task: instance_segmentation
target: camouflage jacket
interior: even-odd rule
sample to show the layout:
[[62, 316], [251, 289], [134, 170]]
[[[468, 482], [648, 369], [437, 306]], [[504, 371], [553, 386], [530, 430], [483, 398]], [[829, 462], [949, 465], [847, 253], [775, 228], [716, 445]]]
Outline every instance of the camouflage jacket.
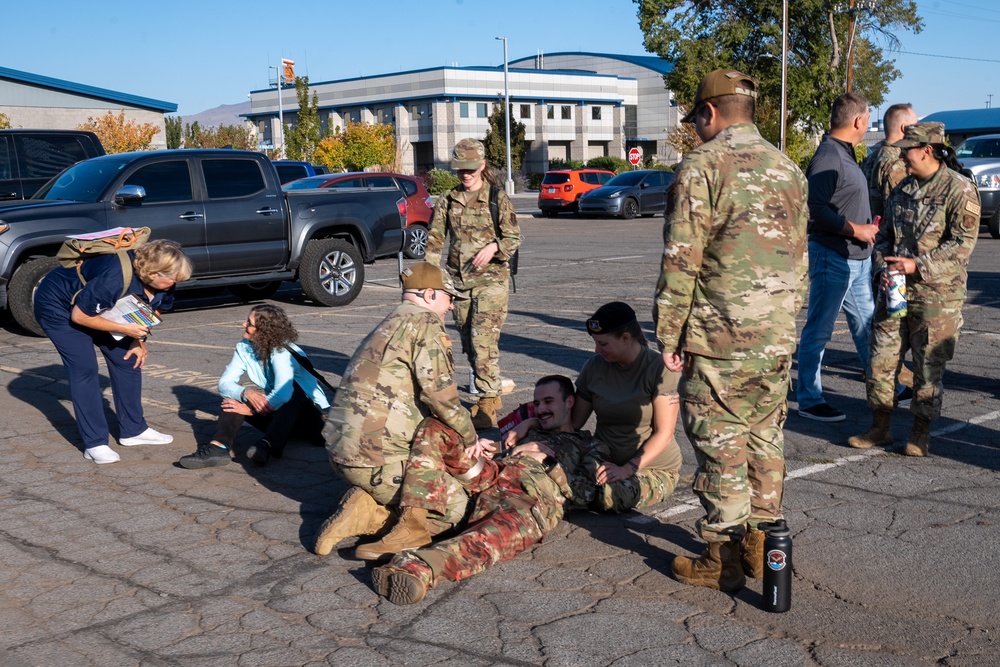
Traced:
[[415, 432], [425, 417], [433, 416], [458, 433], [467, 448], [477, 440], [469, 412], [461, 405], [455, 380], [451, 341], [440, 318], [432, 311], [410, 302], [404, 302], [395, 308], [362, 342], [347, 366], [323, 431], [331, 462], [356, 467], [377, 467], [407, 458]]
[[966, 296], [967, 266], [978, 237], [980, 224], [980, 199], [975, 184], [944, 165], [923, 184], [911, 174], [891, 193], [885, 216], [886, 224], [875, 249], [874, 268], [884, 268], [884, 256], [902, 256], [915, 258], [917, 272], [907, 277], [907, 300], [914, 302], [963, 302]]
[[743, 359], [792, 355], [796, 344], [796, 318], [807, 290], [807, 181], [798, 166], [761, 137], [755, 125], [742, 123], [730, 126], [709, 141], [685, 155], [675, 175], [675, 206], [667, 212], [664, 230], [665, 247], [653, 312], [660, 351], [685, 351], [712, 358]]
[[876, 216], [885, 216], [884, 205], [888, 201], [892, 191], [907, 175], [905, 164], [900, 156], [902, 149], [890, 146], [881, 146], [873, 158], [868, 179], [870, 203], [873, 221]]
[[594, 438], [589, 431], [565, 432], [549, 432], [538, 430], [531, 430], [519, 443], [539, 442], [545, 444], [554, 451], [558, 464], [547, 474], [556, 484], [565, 503], [577, 508], [586, 508], [595, 497], [597, 488], [596, 479], [597, 468], [604, 461], [609, 459], [610, 453], [607, 446]]
[[[504, 191], [499, 191], [498, 202], [501, 234], [498, 240], [489, 207], [489, 193], [492, 186], [485, 181], [483, 187], [474, 193], [469, 193], [459, 187], [438, 198], [428, 233], [425, 260], [439, 267], [446, 237], [450, 237], [446, 267], [457, 288], [468, 288], [486, 285], [497, 281], [506, 283], [509, 277], [509, 268], [507, 262], [520, 245], [522, 239], [513, 205]], [[472, 266], [472, 259], [481, 249], [496, 240], [500, 249], [489, 264], [479, 268]]]

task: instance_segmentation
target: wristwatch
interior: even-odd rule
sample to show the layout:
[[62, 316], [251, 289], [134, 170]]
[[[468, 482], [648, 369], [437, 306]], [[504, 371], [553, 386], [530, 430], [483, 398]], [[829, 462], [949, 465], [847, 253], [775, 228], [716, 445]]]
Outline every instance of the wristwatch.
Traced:
[[546, 455], [542, 462], [544, 468], [546, 473], [549, 473], [555, 466], [558, 462], [556, 458], [550, 455]]

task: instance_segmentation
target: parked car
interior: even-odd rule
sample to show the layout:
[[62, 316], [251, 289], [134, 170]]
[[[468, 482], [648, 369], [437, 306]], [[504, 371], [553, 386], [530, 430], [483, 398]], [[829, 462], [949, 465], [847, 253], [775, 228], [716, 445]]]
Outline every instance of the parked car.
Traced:
[[1000, 186], [1000, 133], [970, 137], [957, 147], [956, 154], [958, 161], [973, 173], [981, 197], [981, 222], [986, 224], [993, 239], [1000, 238]]
[[118, 227], [150, 227], [153, 238], [171, 239], [181, 244], [194, 265], [194, 276], [177, 288], [228, 287], [241, 299], [266, 299], [285, 281], [299, 281], [305, 294], [319, 306], [344, 306], [356, 298], [364, 284], [365, 264], [400, 253], [405, 236], [406, 198], [397, 187], [362, 190], [313, 190], [282, 193], [272, 162], [258, 152], [207, 149], [203, 150], [165, 150], [107, 155], [76, 163], [48, 182], [30, 201], [0, 203], [0, 308], [8, 308], [21, 327], [41, 335], [33, 310], [32, 298], [39, 281], [56, 265], [55, 254], [67, 236], [96, 232]]
[[300, 178], [329, 173], [329, 169], [325, 166], [319, 165], [314, 165], [304, 161], [280, 160], [272, 160], [278, 174], [280, 182], [283, 185]]
[[586, 215], [610, 215], [630, 219], [640, 215], [651, 215], [664, 212], [667, 190], [673, 180], [674, 173], [661, 170], [635, 170], [622, 173], [616, 176], [603, 186], [585, 193], [579, 200], [579, 213]]
[[294, 181], [283, 186], [285, 191], [315, 188], [358, 188], [395, 187], [403, 191], [407, 198], [407, 235], [403, 252], [409, 259], [424, 259], [429, 224], [433, 213], [433, 202], [422, 180], [412, 176], [390, 173], [349, 172], [310, 177]]
[[545, 172], [539, 191], [538, 202], [539, 208], [545, 216], [551, 217], [562, 211], [578, 212], [577, 201], [582, 194], [599, 187], [614, 178], [614, 172], [600, 169], [585, 169], [559, 170]]
[[77, 162], [106, 154], [105, 150], [96, 134], [87, 131], [67, 130], [19, 129], [0, 130], [0, 200], [5, 201], [28, 199], [50, 179], [67, 167]]

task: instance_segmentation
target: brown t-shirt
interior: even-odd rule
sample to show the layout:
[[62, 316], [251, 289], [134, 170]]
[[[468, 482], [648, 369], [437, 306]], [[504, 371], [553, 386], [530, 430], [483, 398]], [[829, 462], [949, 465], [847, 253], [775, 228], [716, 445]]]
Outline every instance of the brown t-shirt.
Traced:
[[[592, 404], [596, 418], [595, 437], [610, 447], [612, 463], [623, 465], [636, 454], [639, 448], [653, 433], [653, 397], [677, 393], [680, 374], [667, 370], [659, 353], [645, 346], [635, 361], [627, 369], [605, 361], [597, 354], [585, 364], [577, 380], [577, 395]], [[679, 469], [683, 460], [675, 439], [671, 435], [671, 442], [659, 456], [645, 467], [661, 469]]]

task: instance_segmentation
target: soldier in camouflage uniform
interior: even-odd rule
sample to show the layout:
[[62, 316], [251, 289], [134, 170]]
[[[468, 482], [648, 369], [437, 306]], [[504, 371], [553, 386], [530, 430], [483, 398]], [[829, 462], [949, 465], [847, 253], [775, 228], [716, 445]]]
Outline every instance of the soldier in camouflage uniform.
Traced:
[[488, 180], [484, 145], [475, 139], [463, 139], [453, 149], [451, 166], [458, 171], [461, 185], [438, 198], [428, 232], [425, 260], [439, 266], [446, 238], [451, 238], [445, 267], [457, 288], [468, 300], [456, 304], [454, 316], [464, 350], [475, 373], [475, 386], [480, 395], [478, 403], [472, 408], [473, 422], [478, 430], [496, 427], [497, 414], [502, 408], [499, 363], [499, 336], [507, 315], [510, 271], [508, 262], [521, 243], [521, 235], [512, 203], [503, 190], [499, 190], [497, 201], [499, 209], [499, 235], [492, 219], [489, 204], [491, 190], [499, 187]]
[[572, 381], [562, 376], [547, 376], [536, 383], [535, 401], [543, 430], [534, 430], [500, 462], [474, 458], [447, 432], [439, 431], [432, 437], [421, 438], [421, 452], [411, 457], [405, 485], [410, 488], [411, 474], [436, 468], [447, 470], [464, 482], [470, 493], [476, 494], [475, 507], [467, 529], [460, 534], [430, 546], [397, 554], [388, 565], [373, 570], [373, 584], [376, 591], [396, 604], [414, 604], [443, 579], [460, 581], [482, 571], [491, 565], [512, 558], [540, 540], [555, 527], [564, 514], [565, 507], [586, 507], [595, 495], [592, 471], [609, 452], [585, 431], [573, 432], [569, 417], [574, 399]]
[[[399, 500], [404, 467], [421, 424], [430, 416], [454, 433], [455, 439], [470, 448], [478, 442], [468, 411], [461, 405], [455, 380], [451, 343], [442, 319], [452, 307], [452, 298], [462, 298], [438, 267], [423, 262], [404, 271], [402, 302], [363, 341], [347, 366], [323, 431], [332, 467], [337, 474], [351, 485], [334, 514], [321, 526], [314, 550], [326, 556], [342, 538], [375, 534], [391, 526]], [[427, 533], [436, 534], [456, 526], [466, 514], [468, 498], [461, 484], [439, 470], [446, 500], [435, 515], [417, 517]]]
[[884, 231], [875, 249], [875, 265], [878, 270], [886, 269], [880, 281], [887, 286], [890, 272], [906, 274], [907, 311], [901, 319], [888, 317], [883, 290], [876, 308], [866, 395], [874, 414], [873, 426], [865, 433], [851, 438], [850, 445], [860, 448], [891, 444], [890, 418], [894, 405], [893, 378], [907, 350], [912, 351], [914, 366], [914, 396], [910, 408], [915, 420], [904, 453], [922, 457], [928, 453], [930, 424], [940, 416], [943, 391], [942, 379], [946, 362], [952, 358], [963, 321], [961, 312], [966, 296], [968, 263], [978, 237], [980, 222], [980, 197], [974, 184], [962, 174], [953, 150], [946, 146], [943, 123], [920, 123], [906, 127], [903, 138], [892, 145], [900, 149], [909, 174], [891, 194], [885, 213]]
[[684, 427], [699, 462], [693, 488], [707, 512], [696, 527], [709, 546], [699, 560], [676, 556], [671, 567], [681, 582], [726, 591], [739, 590], [745, 583], [744, 573], [760, 578], [763, 572], [763, 533], [757, 525], [780, 517], [785, 468], [782, 431], [786, 416], [790, 365], [796, 342], [796, 321], [807, 287], [807, 182], [797, 166], [760, 136], [753, 122], [757, 86], [749, 77], [733, 70], [714, 70], [702, 80], [686, 122], [693, 122], [704, 144], [685, 155], [675, 177], [675, 205], [666, 215], [664, 253], [653, 313], [659, 343], [667, 369], [684, 372], [680, 387]]

